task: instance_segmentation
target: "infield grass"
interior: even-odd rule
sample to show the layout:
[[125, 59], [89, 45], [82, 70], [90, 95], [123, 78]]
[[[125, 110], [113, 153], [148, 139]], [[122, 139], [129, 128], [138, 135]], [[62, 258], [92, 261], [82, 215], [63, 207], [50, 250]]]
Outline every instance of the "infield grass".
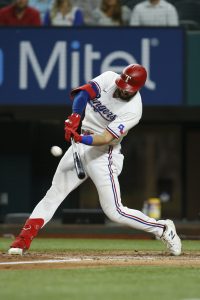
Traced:
[[[170, 266], [130, 266], [124, 267], [118, 266], [85, 267], [66, 269], [52, 269], [44, 270], [40, 269], [26, 270], [0, 270], [0, 299], [5, 300], [71, 300], [147, 300], [200, 300], [200, 269], [197, 267], [179, 266], [181, 267]], [[143, 250], [147, 251], [156, 250], [165, 250], [161, 242], [152, 240], [136, 240], [70, 239], [43, 239], [39, 238], [34, 240], [31, 250], [36, 251], [75, 251], [79, 250], [85, 253], [90, 250], [96, 251], [123, 250]], [[200, 245], [199, 241], [183, 241], [183, 247], [185, 251], [200, 251]], [[10, 243], [10, 239], [0, 239], [0, 250], [5, 253]]]

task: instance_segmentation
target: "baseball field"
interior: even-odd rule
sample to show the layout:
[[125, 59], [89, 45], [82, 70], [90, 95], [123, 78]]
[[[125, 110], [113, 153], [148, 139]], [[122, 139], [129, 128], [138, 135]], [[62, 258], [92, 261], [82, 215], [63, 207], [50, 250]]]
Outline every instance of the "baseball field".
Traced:
[[183, 252], [181, 256], [175, 257], [169, 255], [160, 241], [154, 240], [100, 239], [37, 238], [33, 241], [31, 249], [25, 256], [10, 256], [6, 253], [12, 239], [8, 238], [0, 238], [0, 291], [1, 299], [12, 300], [34, 299], [41, 300], [61, 299], [78, 300], [82, 299], [95, 300], [133, 299], [142, 300], [166, 300], [170, 299], [177, 300], [200, 300], [200, 245], [199, 241], [183, 241]]

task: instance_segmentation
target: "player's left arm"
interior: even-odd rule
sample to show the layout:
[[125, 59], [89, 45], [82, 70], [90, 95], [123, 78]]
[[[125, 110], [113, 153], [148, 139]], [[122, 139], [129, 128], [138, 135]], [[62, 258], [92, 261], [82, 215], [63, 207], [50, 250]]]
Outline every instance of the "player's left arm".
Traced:
[[68, 134], [69, 136], [69, 134], [74, 137], [75, 142], [82, 143], [88, 145], [100, 146], [109, 144], [116, 138], [107, 130], [105, 130], [102, 134], [86, 135], [79, 135], [76, 131], [71, 128], [67, 128]]
[[92, 143], [91, 145], [97, 146], [106, 145], [110, 144], [115, 138], [108, 130], [106, 130], [101, 134], [96, 134], [92, 136], [93, 140], [92, 138]]
[[107, 145], [111, 143], [114, 139], [118, 139], [126, 135], [128, 131], [138, 123], [141, 117], [142, 111], [142, 106], [140, 102], [139, 101], [138, 105], [133, 106], [133, 102], [129, 102], [131, 103], [125, 105], [119, 112], [117, 117], [109, 124], [102, 134], [86, 135], [80, 135], [72, 129], [70, 128], [68, 129], [72, 132], [68, 133], [73, 136], [75, 141], [81, 143], [88, 145], [92, 145], [96, 146]]
[[[72, 135], [73, 136], [75, 141], [81, 143], [88, 145], [98, 146], [107, 145], [111, 143], [114, 139], [118, 139], [122, 136], [126, 135], [129, 129], [130, 129], [138, 123], [140, 118], [137, 114], [128, 113], [127, 112], [123, 118], [118, 117], [113, 121], [107, 127], [102, 134], [86, 135], [80, 135], [72, 129], [68, 129], [70, 130], [70, 135]], [[124, 122], [121, 120], [124, 119]]]

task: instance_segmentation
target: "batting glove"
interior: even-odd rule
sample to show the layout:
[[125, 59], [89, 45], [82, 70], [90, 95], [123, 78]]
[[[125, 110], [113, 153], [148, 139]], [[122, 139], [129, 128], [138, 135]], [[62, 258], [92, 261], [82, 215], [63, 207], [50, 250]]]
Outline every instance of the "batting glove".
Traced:
[[72, 113], [68, 118], [69, 119], [65, 120], [65, 127], [69, 127], [76, 131], [78, 128], [80, 123], [81, 117], [80, 115], [76, 113]]
[[71, 141], [71, 137], [73, 137], [76, 143], [77, 142], [81, 142], [82, 140], [82, 136], [77, 133], [77, 132], [70, 127], [67, 127], [66, 125], [65, 130], [65, 139], [68, 143], [69, 142]]

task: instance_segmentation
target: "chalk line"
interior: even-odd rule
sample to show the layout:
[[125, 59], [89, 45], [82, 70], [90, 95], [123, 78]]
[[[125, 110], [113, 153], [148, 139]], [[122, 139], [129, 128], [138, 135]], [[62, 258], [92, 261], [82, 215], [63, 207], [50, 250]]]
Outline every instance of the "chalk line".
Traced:
[[69, 258], [67, 259], [57, 259], [43, 260], [27, 261], [21, 261], [5, 262], [0, 262], [0, 265], [13, 265], [30, 264], [39, 264], [52, 263], [56, 263], [73, 262], [89, 261], [93, 260], [89, 258], [85, 259], [79, 258]]

